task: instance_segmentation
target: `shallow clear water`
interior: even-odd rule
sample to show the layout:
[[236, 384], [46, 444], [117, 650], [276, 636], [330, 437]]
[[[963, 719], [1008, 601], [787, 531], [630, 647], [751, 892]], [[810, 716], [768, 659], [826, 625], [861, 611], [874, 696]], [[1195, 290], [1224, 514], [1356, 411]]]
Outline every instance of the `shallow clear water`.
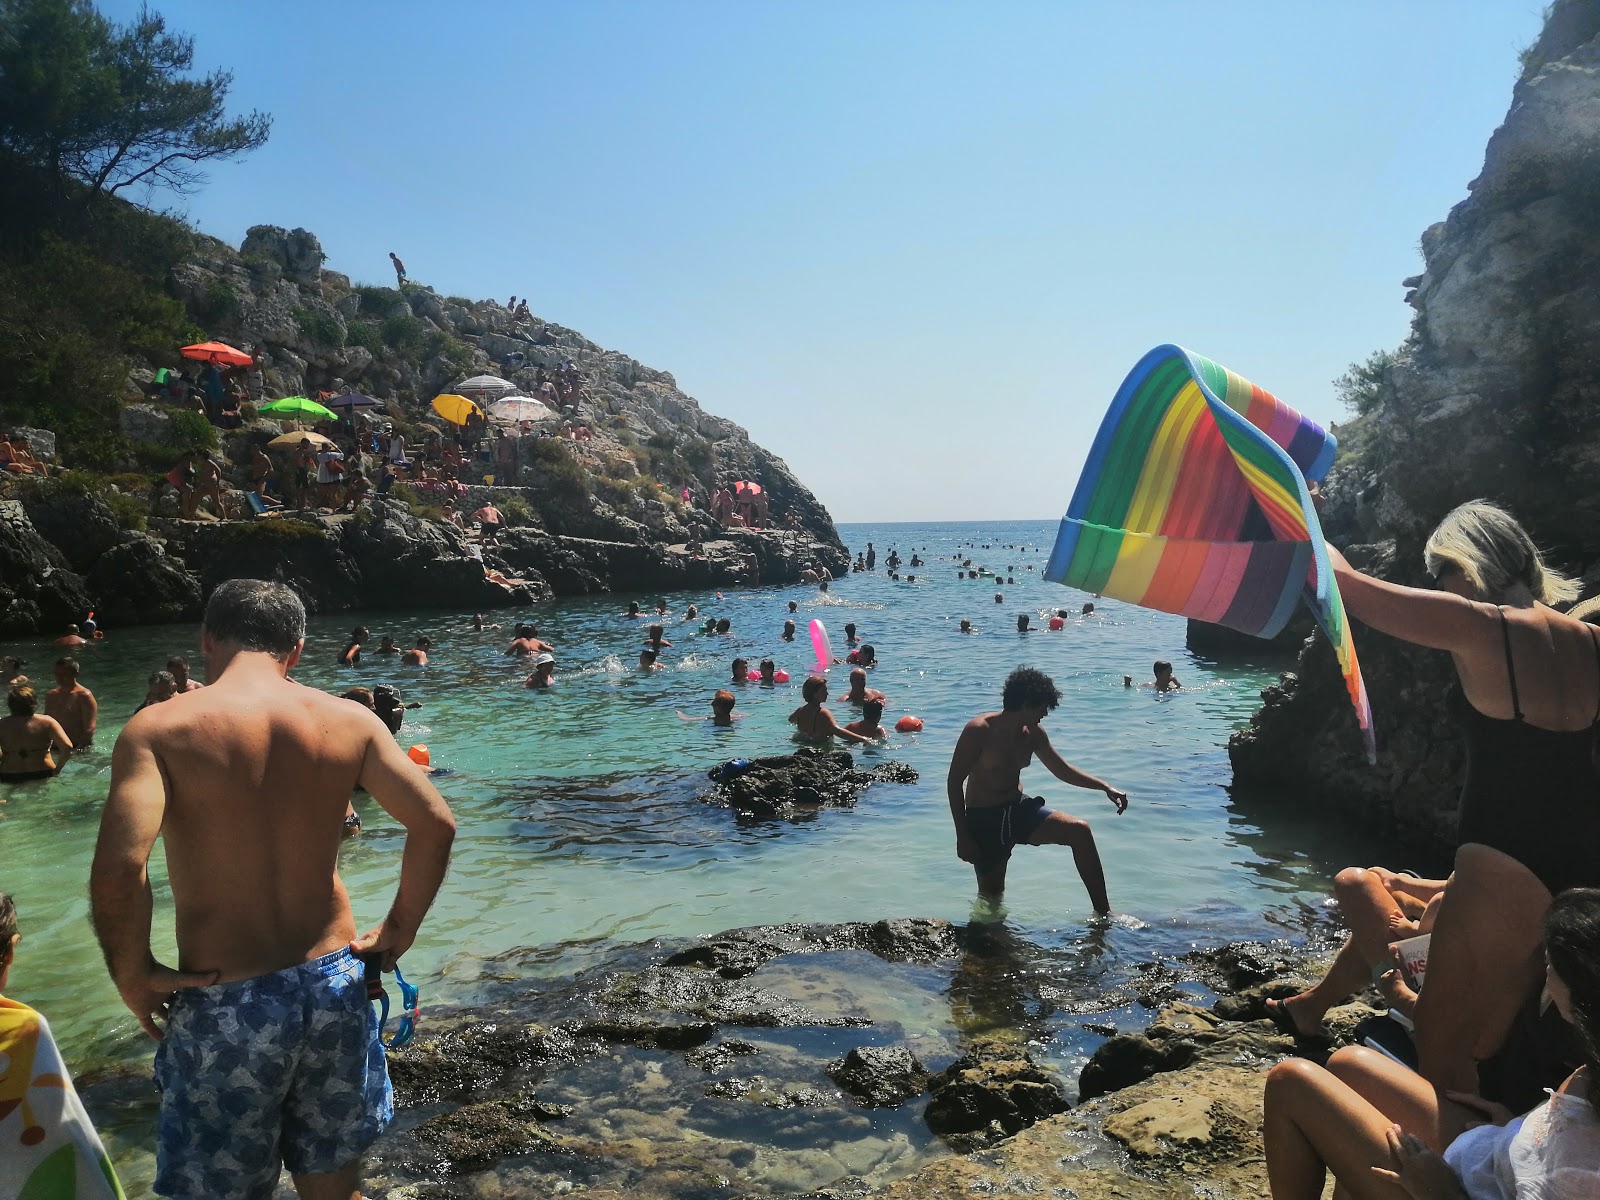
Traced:
[[[509, 632], [469, 632], [466, 613], [376, 613], [360, 619], [404, 645], [425, 631], [435, 642], [428, 668], [408, 668], [370, 653], [354, 671], [333, 665], [354, 616], [314, 618], [299, 681], [329, 689], [391, 681], [425, 706], [408, 714], [401, 743], [426, 742], [460, 826], [450, 878], [405, 965], [429, 1001], [472, 998], [495, 970], [484, 962], [513, 948], [541, 948], [516, 960], [530, 973], [568, 976], [614, 944], [785, 920], [838, 921], [910, 914], [968, 920], [975, 900], [971, 869], [955, 858], [943, 778], [963, 721], [998, 704], [1005, 673], [1024, 662], [1051, 673], [1064, 695], [1046, 727], [1066, 758], [1130, 792], [1130, 810], [1119, 818], [1101, 795], [1069, 788], [1032, 766], [1024, 787], [1094, 822], [1115, 908], [1132, 917], [1109, 934], [1120, 958], [1269, 931], [1268, 914], [1322, 901], [1333, 871], [1372, 852], [1349, 835], [1258, 798], [1247, 812], [1229, 801], [1226, 739], [1259, 705], [1259, 691], [1292, 663], [1271, 653], [1221, 664], [1186, 652], [1183, 620], [1102, 599], [1091, 617], [1077, 615], [1087, 596], [1040, 580], [1054, 522], [843, 527], [851, 551], [875, 543], [879, 570], [835, 581], [828, 596], [807, 585], [672, 595], [665, 670], [644, 676], [633, 667], [648, 623], [624, 618], [628, 595], [574, 599], [490, 617], [503, 625], [529, 615], [558, 650], [558, 688], [544, 694], [521, 687], [526, 669], [503, 655]], [[99, 743], [53, 780], [10, 788], [0, 812], [0, 886], [16, 896], [24, 937], [8, 993], [43, 1010], [77, 1069], [147, 1056], [150, 1049], [105, 976], [87, 920], [86, 879], [114, 738], [142, 695], [144, 677], [174, 652], [200, 663], [197, 627], [116, 630], [83, 651], [84, 679], [102, 705]], [[800, 682], [814, 660], [805, 626], [820, 617], [840, 655], [848, 620], [881, 657], [869, 683], [889, 694], [885, 725], [905, 712], [923, 717], [926, 728], [864, 755], [907, 761], [922, 774], [917, 785], [873, 785], [854, 809], [823, 811], [810, 821], [749, 824], [695, 799], [709, 767], [727, 758], [785, 752]], [[1083, 941], [1088, 906], [1066, 851], [1020, 849], [1009, 871], [1007, 924], [1023, 939], [1070, 954]], [[380, 919], [392, 896], [402, 841], [400, 830], [369, 801], [362, 809], [367, 831], [346, 846], [341, 864], [362, 928]], [[787, 686], [738, 688], [740, 720], [732, 731], [677, 717], [704, 715], [734, 656], [772, 657], [795, 678]], [[1165, 696], [1122, 686], [1124, 673], [1147, 680], [1154, 658], [1172, 659], [1186, 690]], [[926, 559], [914, 583], [889, 581], [883, 563], [891, 546]], [[688, 604], [733, 622], [729, 636], [704, 636], [680, 619]], [[955, 553], [1015, 578], [1015, 584], [958, 580]], [[1039, 626], [1055, 607], [1070, 611], [1065, 631], [1016, 632], [1016, 614], [1027, 611]], [[170, 906], [157, 883], [157, 954], [170, 954]], [[51, 647], [21, 644], [35, 680], [47, 678]], [[797, 641], [780, 640], [789, 600], [799, 602]], [[833, 667], [834, 696], [843, 696], [847, 667]], [[957, 631], [965, 615], [980, 632]]]

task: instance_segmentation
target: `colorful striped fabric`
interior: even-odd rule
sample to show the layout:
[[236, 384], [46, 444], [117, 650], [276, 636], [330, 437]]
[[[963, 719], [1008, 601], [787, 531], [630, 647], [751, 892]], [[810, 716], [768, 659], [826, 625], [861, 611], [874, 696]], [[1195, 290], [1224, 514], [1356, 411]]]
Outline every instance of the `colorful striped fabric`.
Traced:
[[1348, 622], [1306, 483], [1324, 477], [1336, 450], [1335, 438], [1270, 394], [1214, 362], [1173, 344], [1150, 351], [1126, 377], [1101, 425], [1060, 530], [1044, 578], [1139, 605], [1271, 638], [1287, 624], [1302, 594], [1334, 647], [1371, 761], [1376, 761], [1370, 708]]

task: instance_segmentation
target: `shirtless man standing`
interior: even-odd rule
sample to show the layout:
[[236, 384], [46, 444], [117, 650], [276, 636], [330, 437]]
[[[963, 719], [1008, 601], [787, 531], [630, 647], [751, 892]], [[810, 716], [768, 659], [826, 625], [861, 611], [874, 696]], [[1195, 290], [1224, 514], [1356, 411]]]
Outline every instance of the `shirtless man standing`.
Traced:
[[[118, 740], [91, 876], [92, 919], [117, 991], [148, 1035], [160, 1043], [154, 1068], [161, 1095], [156, 1192], [179, 1197], [266, 1195], [286, 1164], [302, 1198], [357, 1197], [361, 1155], [391, 1118], [392, 1100], [376, 1018], [367, 1000], [360, 953], [391, 969], [412, 944], [445, 873], [456, 825], [444, 801], [370, 710], [286, 679], [304, 649], [304, 608], [289, 588], [267, 581], [231, 580], [216, 588], [207, 606], [202, 633], [209, 685], [180, 704], [154, 705], [131, 718]], [[398, 890], [383, 922], [360, 937], [336, 863], [350, 794], [359, 785], [406, 830]], [[149, 942], [153, 908], [147, 863], [157, 836], [164, 837], [176, 927], [177, 969], [156, 961]]]
[[97, 722], [97, 703], [92, 693], [78, 682], [80, 668], [78, 662], [70, 657], [62, 657], [55, 662], [53, 670], [56, 686], [47, 693], [45, 699], [45, 713], [59, 723], [76, 749], [82, 749], [91, 743], [95, 735]]
[[1110, 912], [1103, 871], [1091, 828], [1083, 819], [1045, 809], [1042, 799], [1026, 797], [1021, 791], [1020, 774], [1035, 755], [1052, 774], [1070, 785], [1104, 792], [1120, 814], [1127, 809], [1128, 795], [1068, 764], [1052, 746], [1040, 723], [1059, 704], [1060, 694], [1050, 678], [1034, 668], [1015, 669], [1004, 682], [1002, 711], [980, 714], [967, 723], [958, 740], [947, 779], [948, 800], [956, 834], [957, 856], [974, 866], [981, 895], [996, 899], [1003, 895], [1007, 863], [1015, 844], [1071, 846], [1077, 870], [1097, 913]]

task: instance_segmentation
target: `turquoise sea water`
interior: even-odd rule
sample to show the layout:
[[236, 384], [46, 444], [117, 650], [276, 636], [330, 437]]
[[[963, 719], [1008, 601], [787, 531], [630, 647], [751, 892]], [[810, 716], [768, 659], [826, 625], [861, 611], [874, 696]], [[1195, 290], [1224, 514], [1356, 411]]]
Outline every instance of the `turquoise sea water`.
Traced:
[[[1371, 846], [1269, 797], [1233, 804], [1225, 744], [1290, 660], [1271, 654], [1219, 663], [1186, 652], [1183, 620], [1102, 599], [1091, 617], [1077, 615], [1087, 596], [1040, 580], [1054, 522], [844, 526], [851, 552], [875, 543], [879, 569], [834, 581], [827, 596], [811, 585], [672, 595], [665, 670], [644, 676], [634, 666], [647, 623], [623, 617], [629, 598], [653, 608], [654, 595], [578, 598], [488, 618], [503, 625], [528, 616], [558, 649], [558, 687], [544, 694], [522, 688], [526, 667], [503, 655], [509, 632], [469, 632], [468, 613], [370, 613], [358, 619], [404, 645], [423, 632], [434, 640], [430, 666], [411, 669], [369, 653], [354, 671], [333, 665], [356, 614], [312, 619], [299, 682], [331, 690], [390, 681], [425, 707], [408, 713], [401, 743], [426, 742], [460, 826], [451, 874], [405, 968], [430, 1001], [472, 999], [490, 960], [514, 948], [540, 948], [518, 960], [549, 976], [569, 975], [615, 944], [789, 920], [839, 921], [910, 914], [968, 920], [975, 900], [971, 869], [955, 858], [944, 787], [950, 751], [966, 718], [998, 705], [1001, 681], [1019, 663], [1047, 670], [1064, 693], [1046, 728], [1066, 758], [1130, 792], [1131, 807], [1119, 818], [1101, 795], [1067, 788], [1035, 765], [1023, 778], [1028, 791], [1094, 822], [1115, 909], [1129, 917], [1109, 932], [1110, 952], [1128, 959], [1280, 931], [1300, 905], [1319, 906], [1338, 867], [1375, 857]], [[146, 1058], [151, 1050], [105, 976], [87, 920], [87, 873], [115, 735], [143, 695], [144, 678], [174, 652], [200, 663], [197, 626], [112, 631], [83, 652], [83, 679], [101, 701], [100, 739], [54, 780], [9, 788], [0, 811], [0, 887], [16, 896], [24, 937], [8, 993], [45, 1011], [75, 1069]], [[910, 712], [926, 726], [864, 756], [905, 760], [922, 774], [917, 785], [874, 785], [854, 809], [824, 811], [810, 821], [749, 824], [696, 799], [709, 767], [727, 758], [785, 752], [800, 683], [814, 659], [805, 626], [820, 617], [841, 656], [847, 620], [880, 654], [869, 682], [889, 695], [885, 724]], [[1011, 863], [1006, 921], [1022, 938], [1069, 954], [1084, 936], [1088, 905], [1066, 851], [1021, 848]], [[396, 882], [402, 831], [368, 801], [365, 832], [345, 847], [341, 867], [363, 929], [382, 917]], [[679, 711], [699, 718], [739, 657], [771, 657], [794, 677], [787, 686], [738, 688], [740, 720], [732, 731], [678, 719]], [[1172, 659], [1186, 690], [1165, 697], [1121, 685], [1124, 673], [1148, 680], [1153, 659]], [[915, 583], [890, 581], [883, 564], [891, 547], [926, 559]], [[729, 636], [704, 636], [680, 619], [689, 604], [733, 622]], [[157, 954], [170, 956], [170, 909], [157, 866]], [[53, 649], [43, 642], [17, 646], [35, 680], [47, 679]], [[1017, 581], [958, 580], [956, 554]], [[799, 602], [797, 641], [779, 638], [790, 599]], [[1073, 613], [1060, 633], [1041, 628], [1054, 608]], [[833, 667], [834, 696], [843, 696], [847, 667]], [[1041, 627], [1019, 635], [1019, 611]], [[849, 706], [830, 702], [842, 724]]]

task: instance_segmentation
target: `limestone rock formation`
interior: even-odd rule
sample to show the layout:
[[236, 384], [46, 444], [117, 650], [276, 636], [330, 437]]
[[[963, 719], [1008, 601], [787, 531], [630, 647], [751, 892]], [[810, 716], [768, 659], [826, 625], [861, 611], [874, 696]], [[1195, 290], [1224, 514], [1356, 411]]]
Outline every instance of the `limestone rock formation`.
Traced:
[[[1507, 117], [1488, 144], [1483, 171], [1448, 217], [1423, 233], [1424, 273], [1406, 282], [1415, 313], [1411, 335], [1388, 370], [1375, 408], [1339, 432], [1348, 450], [1329, 478], [1325, 527], [1356, 565], [1404, 583], [1423, 585], [1421, 544], [1442, 515], [1463, 501], [1483, 496], [1508, 506], [1561, 567], [1600, 585], [1600, 356], [1600, 160], [1600, 0], [1556, 0], [1539, 40], [1526, 51]], [[1462, 759], [1459, 736], [1442, 707], [1452, 673], [1447, 655], [1407, 646], [1357, 625], [1356, 638], [1375, 718], [1380, 764], [1367, 768], [1328, 645], [1319, 636], [1308, 645], [1295, 676], [1265, 694], [1266, 705], [1229, 746], [1237, 785], [1266, 795], [1289, 795], [1390, 829], [1414, 845], [1443, 852], [1454, 845], [1454, 815]]]

